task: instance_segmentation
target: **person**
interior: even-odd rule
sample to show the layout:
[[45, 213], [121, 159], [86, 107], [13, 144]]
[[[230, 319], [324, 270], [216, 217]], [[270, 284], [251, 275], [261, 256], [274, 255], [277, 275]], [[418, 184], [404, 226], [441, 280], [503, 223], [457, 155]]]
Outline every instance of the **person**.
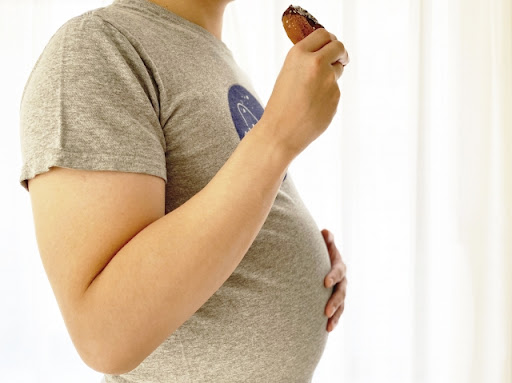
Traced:
[[[290, 49], [265, 109], [244, 72], [237, 65], [229, 48], [221, 40], [223, 13], [230, 0], [116, 0], [111, 4], [70, 19], [55, 32], [33, 68], [24, 90], [20, 110], [20, 132], [23, 163], [19, 182], [30, 194], [39, 253], [72, 341], [84, 363], [103, 374], [104, 382], [310, 382], [329, 333], [343, 310], [346, 286], [346, 269], [329, 230], [320, 231], [301, 199], [287, 170], [293, 159], [326, 130], [336, 112], [340, 97], [338, 81], [349, 58], [343, 44], [325, 29], [319, 29]], [[336, 285], [326, 283], [332, 276]]]

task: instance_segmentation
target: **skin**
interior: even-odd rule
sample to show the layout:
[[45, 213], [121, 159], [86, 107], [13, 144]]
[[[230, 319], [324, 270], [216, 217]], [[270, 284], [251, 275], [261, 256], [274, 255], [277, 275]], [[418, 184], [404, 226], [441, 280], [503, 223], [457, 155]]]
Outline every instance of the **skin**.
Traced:
[[[153, 3], [162, 7], [204, 28], [214, 35], [217, 39], [222, 40], [222, 35], [223, 17], [226, 5], [234, 0], [148, 0]], [[324, 279], [324, 283], [326, 287], [330, 287], [334, 284], [333, 294], [328, 301], [325, 307], [325, 315], [329, 318], [326, 329], [328, 332], [332, 332], [337, 325], [344, 310], [344, 304], [346, 293], [347, 280], [346, 277], [346, 266], [342, 259], [334, 241], [334, 235], [325, 228], [322, 232], [329, 254], [331, 261], [331, 269]], [[340, 61], [344, 66], [349, 62], [348, 53]], [[335, 35], [331, 34], [332, 39], [336, 39]], [[332, 283], [328, 283], [330, 278], [332, 278]]]
[[346, 274], [347, 268], [341, 257], [341, 255], [334, 241], [334, 234], [324, 228], [321, 232], [324, 238], [327, 247], [331, 261], [331, 269], [325, 277], [324, 282], [326, 287], [330, 287], [334, 285], [333, 293], [328, 301], [326, 305], [325, 313], [329, 318], [327, 325], [327, 331], [331, 332], [335, 329], [344, 310], [347, 285], [347, 281]]

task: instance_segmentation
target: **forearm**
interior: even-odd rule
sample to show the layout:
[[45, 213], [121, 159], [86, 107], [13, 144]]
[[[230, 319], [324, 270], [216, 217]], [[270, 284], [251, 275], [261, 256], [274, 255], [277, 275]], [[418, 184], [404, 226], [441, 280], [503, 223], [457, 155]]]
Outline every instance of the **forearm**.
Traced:
[[291, 159], [269, 144], [262, 134], [262, 121], [246, 135], [230, 158], [206, 187], [184, 204], [143, 229], [122, 248], [90, 285], [78, 307], [77, 314], [81, 320], [80, 344], [86, 344], [83, 356], [102, 369], [117, 373], [129, 371], [134, 368], [204, 304], [225, 282], [241, 261], [265, 222]]

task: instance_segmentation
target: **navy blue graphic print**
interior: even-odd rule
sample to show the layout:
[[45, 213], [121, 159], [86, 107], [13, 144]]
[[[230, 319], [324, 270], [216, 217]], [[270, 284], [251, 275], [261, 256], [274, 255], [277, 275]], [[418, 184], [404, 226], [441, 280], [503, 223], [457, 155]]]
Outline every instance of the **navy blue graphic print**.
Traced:
[[233, 85], [229, 90], [228, 96], [231, 114], [236, 129], [241, 140], [245, 136], [254, 125], [259, 121], [262, 116], [264, 111], [261, 105], [252, 94], [243, 87], [239, 85]]
[[[234, 85], [229, 88], [228, 97], [232, 119], [240, 139], [243, 139], [244, 137], [260, 119], [262, 117], [264, 110], [256, 98], [245, 88], [239, 85]], [[286, 174], [283, 180], [286, 180], [287, 175]]]

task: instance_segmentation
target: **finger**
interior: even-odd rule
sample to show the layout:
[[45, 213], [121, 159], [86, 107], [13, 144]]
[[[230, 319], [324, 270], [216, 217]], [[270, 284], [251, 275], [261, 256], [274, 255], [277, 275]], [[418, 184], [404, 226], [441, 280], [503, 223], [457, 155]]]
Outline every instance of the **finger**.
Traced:
[[328, 274], [327, 279], [332, 279], [334, 283], [334, 284], [338, 284], [344, 282], [342, 281], [346, 279], [346, 274], [347, 268], [345, 264], [341, 261], [341, 262], [332, 267], [331, 271]]
[[324, 279], [324, 283], [327, 288], [329, 288], [339, 283], [343, 282], [344, 278], [346, 280], [347, 268], [344, 262], [339, 260], [333, 265], [332, 265], [331, 269], [328, 273]]
[[350, 58], [347, 51], [345, 50], [342, 56], [338, 61], [341, 62], [343, 66], [347, 65], [350, 61]]
[[[328, 230], [327, 229], [323, 229], [321, 232], [329, 252], [330, 254], [332, 251], [333, 247], [335, 247], [334, 234]], [[333, 260], [333, 259], [331, 256], [331, 260]]]
[[342, 42], [337, 40], [329, 42], [316, 53], [322, 56], [322, 58], [332, 64], [339, 61], [343, 64], [348, 63], [347, 61], [348, 55]]
[[[336, 61], [340, 63], [344, 66], [347, 65], [350, 61], [350, 59], [348, 53], [344, 46], [344, 54], [341, 58]], [[329, 33], [330, 36], [332, 41], [338, 41], [337, 37], [332, 33]], [[340, 75], [341, 77], [341, 74]]]
[[[348, 64], [350, 61], [350, 59], [347, 51], [343, 43], [343, 51], [344, 51], [342, 55], [338, 61], [339, 62], [344, 66]], [[337, 40], [336, 36], [332, 35], [333, 41], [336, 40], [337, 42]]]
[[319, 28], [313, 32], [295, 45], [301, 48], [308, 52], [316, 52], [327, 44], [331, 42], [331, 34], [324, 28]]
[[347, 52], [345, 51], [344, 55], [334, 63], [332, 64], [339, 63], [343, 66], [346, 66], [350, 61], [350, 59]]
[[341, 77], [344, 71], [344, 65], [338, 61], [333, 64], [332, 65], [333, 69], [335, 73], [336, 78], [337, 82]]
[[328, 288], [335, 286], [340, 283], [346, 278], [346, 274], [344, 271], [344, 265], [335, 265], [327, 275], [324, 280], [324, 285]]
[[332, 331], [335, 329], [344, 310], [344, 304], [343, 306], [339, 308], [336, 312], [334, 316], [328, 319], [327, 327], [327, 331], [331, 332]]
[[328, 332], [332, 332], [335, 329], [336, 325], [333, 320], [332, 321], [329, 317], [327, 324], [327, 330]]
[[334, 325], [338, 325], [337, 324], [344, 310], [344, 302], [338, 309], [335, 313], [330, 319], [331, 322], [334, 322]]
[[346, 296], [346, 288], [347, 284], [344, 278], [345, 283], [341, 283], [336, 285], [333, 293], [327, 303], [325, 310], [325, 314], [330, 318], [340, 306], [344, 303]]
[[334, 237], [333, 233], [326, 229], [323, 229], [321, 232], [324, 238], [324, 242], [325, 240], [326, 244], [330, 244], [330, 243], [334, 242]]
[[333, 254], [332, 250], [334, 243], [334, 235], [329, 230], [325, 229], [324, 228], [321, 232], [321, 233], [324, 239], [326, 246], [331, 262], [331, 266], [335, 260], [334, 254]]
[[[330, 287], [332, 284], [341, 282], [346, 276], [347, 268], [346, 264], [342, 260], [339, 252], [336, 248], [330, 253], [331, 259], [331, 269], [328, 273], [325, 278], [326, 287]], [[329, 283], [329, 279], [333, 279], [333, 283]]]
[[[350, 59], [348, 53], [345, 48], [345, 56], [338, 60], [343, 66], [347, 65], [350, 61]], [[330, 33], [331, 39], [332, 41], [336, 41], [338, 40], [336, 36], [334, 34]]]
[[335, 263], [336, 253], [337, 247], [336, 247], [334, 239], [334, 234], [328, 230], [324, 230], [326, 231], [322, 233], [324, 237], [324, 238], [331, 261], [331, 263]]

